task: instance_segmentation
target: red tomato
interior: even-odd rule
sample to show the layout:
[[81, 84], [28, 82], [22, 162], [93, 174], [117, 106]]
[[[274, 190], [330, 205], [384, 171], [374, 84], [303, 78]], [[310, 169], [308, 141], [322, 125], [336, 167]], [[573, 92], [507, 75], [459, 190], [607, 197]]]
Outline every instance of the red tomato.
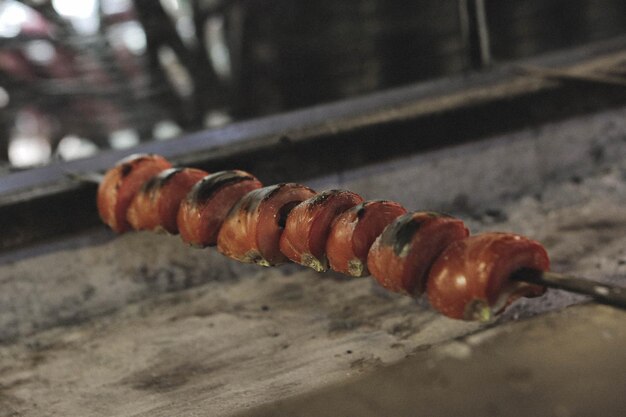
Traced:
[[549, 260], [546, 250], [537, 242], [522, 236], [506, 233], [485, 233], [454, 242], [444, 251], [432, 267], [429, 275], [427, 293], [432, 306], [446, 316], [458, 319], [474, 320], [478, 319], [487, 320], [494, 314], [500, 313], [509, 304], [521, 296], [532, 297], [542, 295], [545, 291], [545, 287], [509, 280], [510, 274], [522, 268], [528, 268], [543, 271], [549, 270]]
[[446, 247], [453, 242], [468, 237], [469, 231], [461, 220], [442, 214], [430, 212], [412, 212], [399, 217], [385, 228], [384, 232], [377, 238], [369, 251], [367, 265], [372, 274], [382, 286], [392, 291], [408, 293], [410, 295], [422, 294], [425, 289], [427, 272], [432, 264]]
[[171, 168], [161, 172], [144, 183], [133, 199], [127, 213], [127, 218], [132, 227], [136, 230], [164, 230], [172, 234], [178, 233], [177, 214], [181, 202], [195, 183], [208, 174], [204, 171], [190, 168]]
[[328, 266], [326, 255], [326, 245], [332, 221], [340, 214], [364, 201], [360, 196], [349, 191], [339, 190], [330, 190], [319, 194], [304, 201], [295, 207], [288, 216], [283, 234], [280, 240], [280, 251], [294, 262], [310, 267], [319, 272], [326, 270]]
[[315, 195], [315, 191], [302, 185], [290, 183], [270, 186], [249, 192], [233, 207], [224, 222], [219, 233], [217, 243], [218, 250], [224, 255], [243, 262], [260, 264], [266, 266], [278, 264], [288, 260], [280, 251], [279, 242], [287, 217], [292, 209], [301, 202]]
[[406, 209], [399, 204], [391, 201], [378, 200], [365, 202], [351, 208], [338, 216], [333, 223], [326, 245], [326, 252], [330, 267], [335, 271], [357, 277], [369, 275], [367, 267], [367, 256], [370, 248], [374, 241], [393, 220], [406, 213]]
[[172, 166], [165, 158], [157, 155], [141, 154], [135, 154], [123, 159], [107, 172], [99, 186], [97, 196], [97, 205], [101, 219], [115, 231], [119, 233], [130, 230], [131, 226], [127, 219], [127, 212], [132, 200], [144, 183], [160, 172]]
[[247, 172], [238, 170], [218, 172], [207, 176], [195, 184], [180, 205], [177, 218], [178, 226], [182, 240], [195, 246], [211, 246], [216, 244], [219, 231], [229, 211], [242, 197], [252, 190], [258, 189], [263, 186], [260, 181]]

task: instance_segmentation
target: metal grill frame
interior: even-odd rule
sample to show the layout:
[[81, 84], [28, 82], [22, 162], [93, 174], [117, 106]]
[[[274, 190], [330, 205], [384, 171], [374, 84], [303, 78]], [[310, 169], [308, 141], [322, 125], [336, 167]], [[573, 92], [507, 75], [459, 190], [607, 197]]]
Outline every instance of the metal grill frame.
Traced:
[[[69, 177], [68, 173], [101, 173], [127, 154], [142, 152], [162, 154], [177, 164], [216, 171], [235, 167], [253, 172], [264, 182], [298, 181], [350, 169], [403, 155], [412, 154], [461, 143], [542, 123], [626, 104], [624, 87], [587, 74], [605, 70], [624, 71], [626, 36], [566, 51], [492, 68], [491, 70], [442, 79], [297, 111], [232, 124], [222, 128], [189, 134], [172, 141], [146, 143], [130, 150], [105, 152], [88, 159], [54, 163], [48, 166], [10, 174], [0, 180], [0, 252], [39, 241], [73, 233], [95, 226], [99, 222], [94, 202], [95, 184], [83, 183]], [[522, 69], [527, 67], [546, 68], [550, 71], [529, 74]]]

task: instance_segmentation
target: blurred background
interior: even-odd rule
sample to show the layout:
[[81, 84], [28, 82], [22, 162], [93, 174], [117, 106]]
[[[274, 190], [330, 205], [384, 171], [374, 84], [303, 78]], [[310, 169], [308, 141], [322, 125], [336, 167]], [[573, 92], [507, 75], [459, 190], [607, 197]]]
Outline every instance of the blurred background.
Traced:
[[0, 0], [0, 174], [63, 160], [86, 157], [108, 148], [123, 149], [151, 140], [174, 140], [182, 134], [223, 125], [233, 121], [290, 110], [426, 80], [482, 70], [509, 61], [626, 34], [626, 0], [611, 0], [207, 0]]

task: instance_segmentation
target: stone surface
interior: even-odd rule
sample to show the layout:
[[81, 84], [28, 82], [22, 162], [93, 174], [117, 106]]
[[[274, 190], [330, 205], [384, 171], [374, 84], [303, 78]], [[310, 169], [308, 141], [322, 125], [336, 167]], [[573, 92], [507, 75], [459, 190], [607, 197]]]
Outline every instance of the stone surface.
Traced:
[[236, 280], [209, 283], [201, 287], [164, 295], [126, 307], [117, 313], [77, 325], [42, 332], [0, 349], [0, 399], [7, 415], [35, 416], [44, 413], [49, 416], [174, 415], [225, 415], [240, 409], [309, 390], [383, 364], [397, 361], [417, 349], [474, 331], [479, 325], [448, 320], [408, 298], [380, 291], [369, 279], [352, 280], [328, 274], [323, 276], [311, 271], [284, 271], [280, 269], [263, 269]]
[[621, 416], [626, 414], [626, 400], [623, 395], [626, 384], [626, 352], [626, 312], [596, 305], [572, 307], [557, 314], [552, 313], [526, 321], [511, 323], [421, 352], [391, 366], [371, 372], [363, 377], [289, 400], [282, 400], [239, 415], [248, 417], [313, 416], [375, 417], [382, 416], [422, 416], [441, 417], [464, 416], [551, 416], [555, 417], [594, 416]]

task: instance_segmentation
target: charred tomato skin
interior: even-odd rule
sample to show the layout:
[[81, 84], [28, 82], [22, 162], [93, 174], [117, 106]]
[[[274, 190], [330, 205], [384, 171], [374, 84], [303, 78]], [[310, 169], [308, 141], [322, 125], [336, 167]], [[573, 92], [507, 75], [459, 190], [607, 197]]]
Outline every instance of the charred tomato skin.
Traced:
[[426, 280], [429, 269], [433, 263], [445, 248], [453, 242], [466, 238], [470, 232], [461, 220], [444, 214], [432, 212], [411, 212], [397, 218], [385, 228], [383, 232], [375, 241], [369, 251], [367, 263], [369, 271], [382, 286], [391, 291], [405, 293], [411, 295], [419, 295], [425, 291]]
[[181, 238], [185, 242], [198, 247], [214, 246], [217, 242], [217, 237], [224, 220], [231, 209], [241, 198], [249, 192], [263, 187], [261, 183], [256, 177], [247, 172], [239, 170], [231, 170], [217, 172], [204, 177], [194, 185], [186, 196], [181, 202], [177, 216], [177, 223]]
[[191, 168], [171, 168], [160, 172], [145, 183], [133, 199], [127, 213], [127, 218], [133, 229], [140, 230], [165, 231], [171, 234], [178, 234], [177, 219], [177, 213], [182, 200], [194, 184], [208, 174], [204, 171]]
[[489, 320], [493, 314], [499, 314], [512, 302], [521, 296], [534, 297], [542, 295], [545, 291], [545, 287], [509, 280], [510, 276], [516, 271], [522, 268], [544, 271], [549, 270], [550, 264], [547, 252], [540, 243], [517, 234], [492, 232], [476, 235], [453, 243], [444, 251], [431, 268], [429, 275], [427, 293], [429, 301], [434, 308], [446, 316], [457, 319], [474, 320]]
[[145, 182], [162, 171], [172, 167], [171, 163], [161, 156], [152, 154], [133, 154], [121, 160], [111, 169], [105, 175], [98, 188], [97, 197], [97, 203], [99, 214], [103, 222], [116, 232], [120, 233], [130, 230], [131, 226], [127, 219], [127, 211], [133, 199]]
[[333, 222], [326, 246], [326, 252], [330, 268], [337, 272], [356, 277], [366, 276], [370, 273], [367, 268], [367, 258], [370, 247], [387, 226], [398, 217], [404, 214], [408, 211], [398, 203], [384, 200], [375, 200], [361, 203], [340, 214]]
[[279, 242], [284, 229], [286, 219], [293, 207], [316, 194], [314, 190], [302, 185], [293, 183], [283, 183], [254, 190], [245, 195], [229, 212], [219, 232], [217, 243], [218, 251], [224, 255], [245, 263], [255, 263], [265, 266], [276, 265], [288, 261], [287, 257], [280, 251]]
[[326, 255], [326, 245], [333, 220], [340, 214], [353, 207], [363, 202], [362, 197], [352, 192], [344, 190], [327, 190], [304, 201], [292, 209], [287, 219], [285, 228], [280, 240], [280, 249], [282, 253], [294, 262], [310, 267], [319, 272], [325, 271], [328, 267]]

